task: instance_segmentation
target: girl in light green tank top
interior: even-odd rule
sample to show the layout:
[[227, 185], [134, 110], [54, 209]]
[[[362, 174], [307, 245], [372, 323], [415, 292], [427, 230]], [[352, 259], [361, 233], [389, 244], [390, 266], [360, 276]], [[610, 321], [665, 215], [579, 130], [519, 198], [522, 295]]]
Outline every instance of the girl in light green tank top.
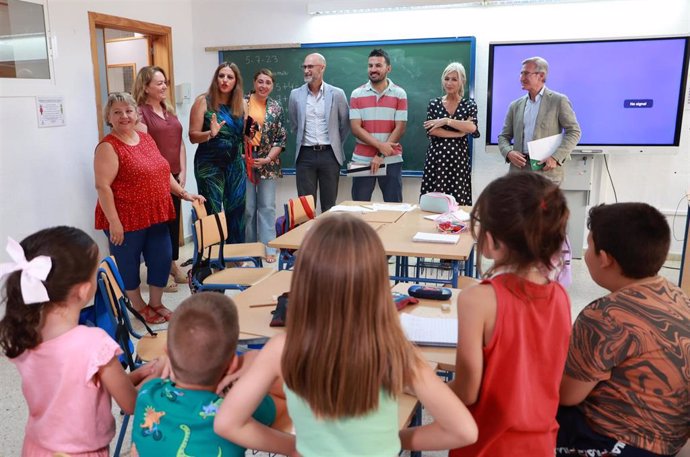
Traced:
[[[402, 449], [419, 450], [440, 450], [460, 447], [473, 443], [477, 437], [477, 428], [469, 412], [448, 387], [440, 380], [403, 333], [390, 290], [387, 259], [379, 236], [365, 221], [349, 215], [335, 215], [319, 218], [302, 243], [292, 279], [285, 333], [272, 338], [258, 355], [255, 361], [233, 386], [215, 419], [214, 429], [219, 435], [249, 448], [288, 455], [317, 456], [370, 456], [393, 457]], [[251, 419], [251, 414], [260, 400], [273, 384], [284, 380], [288, 409], [297, 436], [268, 428]], [[397, 401], [404, 388], [411, 390], [436, 420], [431, 424], [399, 430]]]

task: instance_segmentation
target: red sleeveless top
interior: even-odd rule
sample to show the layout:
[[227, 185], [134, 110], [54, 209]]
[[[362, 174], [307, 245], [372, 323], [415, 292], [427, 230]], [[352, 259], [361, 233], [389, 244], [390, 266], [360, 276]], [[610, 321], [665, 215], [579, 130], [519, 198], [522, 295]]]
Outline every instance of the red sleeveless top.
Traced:
[[553, 457], [558, 427], [556, 416], [559, 399], [559, 388], [566, 360], [571, 329], [570, 302], [565, 289], [557, 282], [541, 285], [527, 281], [511, 273], [505, 273], [483, 282], [492, 286], [496, 295], [497, 305], [495, 329], [490, 341], [483, 351], [484, 370], [478, 401], [469, 408], [478, 426], [479, 434], [478, 440], [474, 445], [450, 451], [449, 457], [488, 456], [495, 457], [507, 456]]
[[[128, 145], [111, 134], [102, 139], [113, 147], [118, 157], [119, 165], [118, 173], [111, 184], [116, 209], [125, 232], [140, 230], [175, 218], [175, 212], [170, 193], [170, 167], [168, 163], [159, 151], [152, 137], [145, 133], [137, 132], [140, 142], [134, 146]], [[95, 212], [95, 229], [104, 230], [109, 229], [109, 223], [98, 201]]]

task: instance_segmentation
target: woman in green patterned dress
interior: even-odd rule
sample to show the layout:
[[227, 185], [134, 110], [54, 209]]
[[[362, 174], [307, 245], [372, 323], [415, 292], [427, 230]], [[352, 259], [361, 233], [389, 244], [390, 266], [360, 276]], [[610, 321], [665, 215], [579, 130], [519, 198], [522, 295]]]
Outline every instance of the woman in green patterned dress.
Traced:
[[217, 67], [207, 93], [198, 96], [193, 104], [190, 116], [189, 138], [192, 143], [199, 144], [194, 159], [194, 172], [199, 193], [206, 198], [206, 207], [209, 214], [225, 211], [228, 229], [227, 243], [244, 243], [245, 235], [245, 223], [244, 218], [245, 206], [246, 176], [243, 158], [243, 132], [245, 112], [241, 74], [236, 64], [224, 62]]

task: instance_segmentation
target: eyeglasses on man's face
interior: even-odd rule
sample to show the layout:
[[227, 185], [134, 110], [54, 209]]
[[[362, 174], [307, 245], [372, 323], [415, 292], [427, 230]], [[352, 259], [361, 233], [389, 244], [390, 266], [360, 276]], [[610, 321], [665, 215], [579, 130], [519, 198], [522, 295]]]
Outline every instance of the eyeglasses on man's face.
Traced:
[[521, 71], [520, 74], [521, 77], [526, 76], [528, 76], [532, 74], [538, 74], [542, 72], [535, 72], [525, 71]]
[[323, 67], [323, 65], [321, 64], [306, 64], [308, 65], [303, 65], [300, 67], [304, 70], [311, 70], [315, 68], [316, 67]]

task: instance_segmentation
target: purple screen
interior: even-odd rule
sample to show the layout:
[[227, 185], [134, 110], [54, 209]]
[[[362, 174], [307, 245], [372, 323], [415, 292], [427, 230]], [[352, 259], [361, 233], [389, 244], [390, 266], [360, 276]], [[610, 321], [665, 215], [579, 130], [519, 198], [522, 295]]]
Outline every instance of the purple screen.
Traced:
[[548, 88], [567, 95], [571, 102], [582, 130], [580, 145], [678, 145], [682, 108], [686, 66], [687, 38], [588, 42], [532, 43], [526, 44], [491, 44], [489, 85], [488, 92], [489, 116], [488, 137], [491, 144], [497, 144], [509, 103], [527, 93], [520, 88], [519, 75], [522, 60], [535, 56], [543, 57], [550, 63], [546, 84]]

